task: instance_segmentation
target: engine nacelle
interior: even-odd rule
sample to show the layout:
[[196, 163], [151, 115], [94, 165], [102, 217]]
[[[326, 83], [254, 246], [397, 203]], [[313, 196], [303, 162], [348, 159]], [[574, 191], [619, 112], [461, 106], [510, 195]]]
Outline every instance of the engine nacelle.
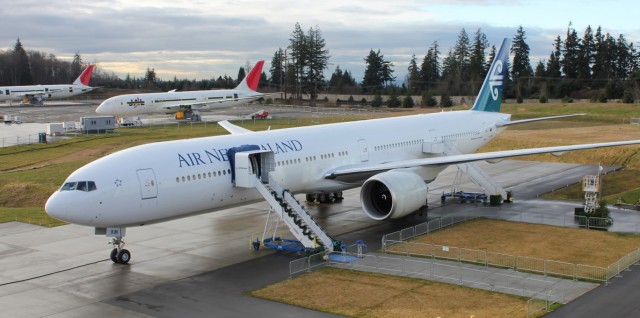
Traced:
[[407, 171], [392, 170], [375, 175], [364, 182], [360, 192], [362, 206], [366, 214], [370, 217], [376, 220], [380, 220], [400, 218], [416, 211], [426, 204], [428, 187], [424, 180], [420, 176], [415, 173]]

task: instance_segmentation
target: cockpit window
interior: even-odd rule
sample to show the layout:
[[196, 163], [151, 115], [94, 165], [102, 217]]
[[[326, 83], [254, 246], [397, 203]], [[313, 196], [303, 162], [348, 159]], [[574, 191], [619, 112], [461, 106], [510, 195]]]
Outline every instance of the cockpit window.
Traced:
[[60, 191], [71, 191], [76, 190], [88, 192], [93, 191], [97, 189], [96, 185], [94, 181], [81, 181], [79, 182], [68, 182], [63, 185]]
[[77, 185], [77, 182], [67, 182], [62, 186], [61, 191], [68, 191], [75, 190]]

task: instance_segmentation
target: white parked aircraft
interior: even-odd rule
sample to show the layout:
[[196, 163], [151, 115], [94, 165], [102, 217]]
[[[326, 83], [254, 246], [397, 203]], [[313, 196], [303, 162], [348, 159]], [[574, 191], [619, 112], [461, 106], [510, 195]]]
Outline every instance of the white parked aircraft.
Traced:
[[[243, 186], [248, 178], [258, 176], [262, 181], [267, 172], [272, 180], [292, 193], [330, 193], [361, 186], [361, 201], [364, 212], [373, 219], [380, 220], [400, 218], [413, 213], [426, 204], [428, 184], [449, 165], [484, 160], [492, 161], [509, 157], [604, 147], [638, 144], [640, 140], [473, 153], [496, 136], [509, 125], [564, 116], [511, 121], [508, 114], [499, 113], [509, 54], [508, 42], [505, 38], [471, 110], [466, 110], [255, 132], [234, 125], [225, 121], [220, 123], [231, 135], [152, 143], [123, 150], [98, 159], [73, 172], [47, 202], [45, 207], [48, 214], [63, 221], [95, 227], [96, 233], [116, 237], [111, 255], [114, 262], [127, 263], [131, 254], [123, 246], [124, 228], [150, 224], [228, 208], [270, 198], [250, 186]], [[456, 154], [446, 154], [445, 149], [454, 149]]]
[[176, 114], [176, 119], [192, 118], [199, 111], [235, 106], [253, 101], [262, 97], [262, 93], [256, 92], [263, 67], [264, 61], [259, 61], [237, 87], [231, 90], [210, 90], [177, 92], [173, 90], [168, 92], [120, 95], [107, 99], [96, 108], [96, 114], [121, 117], [136, 116], [146, 114]]
[[97, 88], [88, 86], [94, 66], [95, 65], [89, 65], [78, 77], [72, 84], [38, 85], [16, 86], [10, 86], [0, 87], [0, 99], [5, 101], [20, 100], [25, 104], [43, 105], [43, 101], [47, 99], [59, 98], [66, 98], [91, 91]]

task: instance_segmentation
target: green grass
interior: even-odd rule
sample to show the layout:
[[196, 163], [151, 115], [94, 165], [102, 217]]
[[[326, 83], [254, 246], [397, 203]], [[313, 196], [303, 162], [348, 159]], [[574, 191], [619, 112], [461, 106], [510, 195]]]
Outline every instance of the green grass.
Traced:
[[638, 109], [636, 104], [611, 103], [547, 103], [543, 104], [503, 104], [500, 112], [511, 114], [513, 119], [521, 119], [552, 116], [567, 114], [584, 113], [588, 115], [567, 119], [563, 119], [563, 121], [588, 123], [599, 124], [616, 124], [629, 123], [629, 118], [640, 117], [638, 113]]
[[0, 223], [11, 222], [15, 221], [49, 227], [59, 226], [67, 223], [63, 222], [53, 218], [46, 214], [43, 207], [12, 208], [0, 207]]

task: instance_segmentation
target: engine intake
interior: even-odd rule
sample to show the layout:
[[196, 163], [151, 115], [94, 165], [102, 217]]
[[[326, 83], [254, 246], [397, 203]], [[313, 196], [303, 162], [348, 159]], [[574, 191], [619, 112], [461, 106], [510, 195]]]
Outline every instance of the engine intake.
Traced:
[[373, 219], [377, 220], [394, 219], [403, 217], [418, 210], [418, 209], [426, 204], [428, 188], [424, 180], [416, 173], [405, 171], [392, 170], [375, 175], [364, 182], [360, 192], [362, 206], [366, 214]]

